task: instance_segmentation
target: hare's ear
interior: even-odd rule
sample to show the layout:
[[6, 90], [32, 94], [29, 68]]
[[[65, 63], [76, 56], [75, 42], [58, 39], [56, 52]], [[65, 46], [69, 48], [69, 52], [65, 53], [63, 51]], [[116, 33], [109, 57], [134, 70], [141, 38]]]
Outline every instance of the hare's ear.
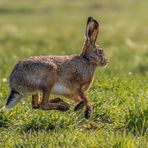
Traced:
[[91, 43], [95, 44], [99, 30], [99, 23], [91, 17], [90, 16], [87, 20], [86, 30], [85, 37], [86, 35], [86, 40], [90, 41]]

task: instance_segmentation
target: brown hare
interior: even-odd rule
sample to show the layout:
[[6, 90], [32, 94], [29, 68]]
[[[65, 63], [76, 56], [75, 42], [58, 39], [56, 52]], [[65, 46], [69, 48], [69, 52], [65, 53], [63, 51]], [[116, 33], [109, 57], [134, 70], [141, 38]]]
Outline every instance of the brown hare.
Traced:
[[[108, 61], [104, 54], [104, 50], [95, 44], [99, 30], [99, 23], [90, 16], [87, 21], [85, 39], [82, 52], [76, 56], [36, 56], [25, 59], [18, 62], [15, 66], [13, 70], [10, 75], [10, 94], [7, 100], [5, 107], [7, 109], [14, 107], [22, 98], [32, 95], [32, 108], [39, 108], [43, 110], [55, 110], [66, 111], [69, 109], [69, 105], [60, 98], [53, 99], [49, 99], [51, 93], [68, 97], [75, 100], [75, 99], [79, 98], [82, 100], [75, 106], [74, 110], [76, 111], [86, 106], [85, 117], [88, 118], [91, 116], [92, 108], [91, 104], [89, 103], [85, 93], [90, 87], [93, 81], [95, 69], [99, 66], [105, 66]], [[43, 94], [42, 100], [40, 102], [39, 93], [42, 92]]]

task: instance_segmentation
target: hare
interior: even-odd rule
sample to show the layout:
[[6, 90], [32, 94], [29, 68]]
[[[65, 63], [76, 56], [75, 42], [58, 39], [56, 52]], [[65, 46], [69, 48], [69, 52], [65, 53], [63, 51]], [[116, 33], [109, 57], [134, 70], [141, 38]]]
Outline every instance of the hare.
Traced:
[[[92, 84], [94, 77], [94, 72], [98, 66], [104, 66], [108, 63], [108, 59], [105, 57], [103, 49], [95, 44], [99, 30], [99, 24], [96, 20], [91, 17], [89, 17], [87, 21], [85, 37], [85, 40], [82, 51], [80, 55], [74, 56], [36, 56], [24, 59], [18, 62], [15, 66], [13, 70], [10, 75], [9, 81], [10, 85], [10, 94], [7, 100], [5, 107], [7, 110], [13, 107], [23, 98], [32, 95], [32, 108], [39, 108], [43, 110], [55, 110], [66, 111], [69, 109], [69, 105], [60, 98], [53, 99], [49, 99], [51, 93], [64, 96], [73, 99], [81, 99], [81, 101], [75, 106], [74, 111], [79, 110], [85, 106], [86, 106], [85, 114], [85, 118], [90, 118], [92, 110], [92, 106], [89, 102], [85, 94]], [[39, 92], [42, 92], [43, 96], [40, 102]]]

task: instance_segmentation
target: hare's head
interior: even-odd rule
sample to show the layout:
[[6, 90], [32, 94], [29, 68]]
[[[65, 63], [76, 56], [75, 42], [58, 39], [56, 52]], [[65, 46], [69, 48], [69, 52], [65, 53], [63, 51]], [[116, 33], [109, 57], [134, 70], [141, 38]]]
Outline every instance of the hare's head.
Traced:
[[108, 63], [108, 59], [106, 58], [103, 50], [100, 46], [96, 45], [96, 42], [97, 36], [99, 32], [99, 23], [91, 17], [89, 17], [87, 21], [86, 30], [85, 39], [86, 37], [85, 41], [81, 55], [85, 58], [92, 64], [93, 64], [97, 66], [104, 66]]

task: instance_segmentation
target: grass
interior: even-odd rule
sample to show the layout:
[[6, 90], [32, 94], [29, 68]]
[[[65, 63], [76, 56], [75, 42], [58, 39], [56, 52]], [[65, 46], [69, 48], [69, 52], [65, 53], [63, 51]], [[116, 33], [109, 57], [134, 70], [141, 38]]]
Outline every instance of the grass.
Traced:
[[100, 33], [97, 41], [105, 50], [106, 54], [110, 60], [108, 67], [105, 69], [97, 69], [95, 79], [92, 87], [87, 95], [94, 108], [93, 115], [89, 120], [84, 119], [84, 109], [76, 113], [73, 110], [75, 104], [71, 101], [67, 100], [71, 105], [71, 109], [67, 112], [63, 113], [56, 111], [31, 110], [31, 98], [22, 100], [14, 109], [0, 113], [0, 147], [110, 147], [117, 148], [121, 147], [136, 148], [134, 147], [145, 148], [148, 143], [148, 57], [148, 47], [147, 43], [148, 25], [147, 12], [148, 4], [147, 0], [135, 1], [124, 0], [124, 2], [120, 0], [106, 1], [108, 0], [98, 0], [90, 1], [86, 0], [74, 1], [61, 0], [45, 1], [23, 0], [20, 2], [19, 0], [7, 1], [1, 0], [0, 3], [0, 106], [4, 105], [9, 92], [8, 81], [9, 74], [17, 60], [34, 55], [62, 55], [79, 54], [84, 40], [84, 35], [86, 20], [88, 16], [93, 16], [98, 19], [100, 23]]

